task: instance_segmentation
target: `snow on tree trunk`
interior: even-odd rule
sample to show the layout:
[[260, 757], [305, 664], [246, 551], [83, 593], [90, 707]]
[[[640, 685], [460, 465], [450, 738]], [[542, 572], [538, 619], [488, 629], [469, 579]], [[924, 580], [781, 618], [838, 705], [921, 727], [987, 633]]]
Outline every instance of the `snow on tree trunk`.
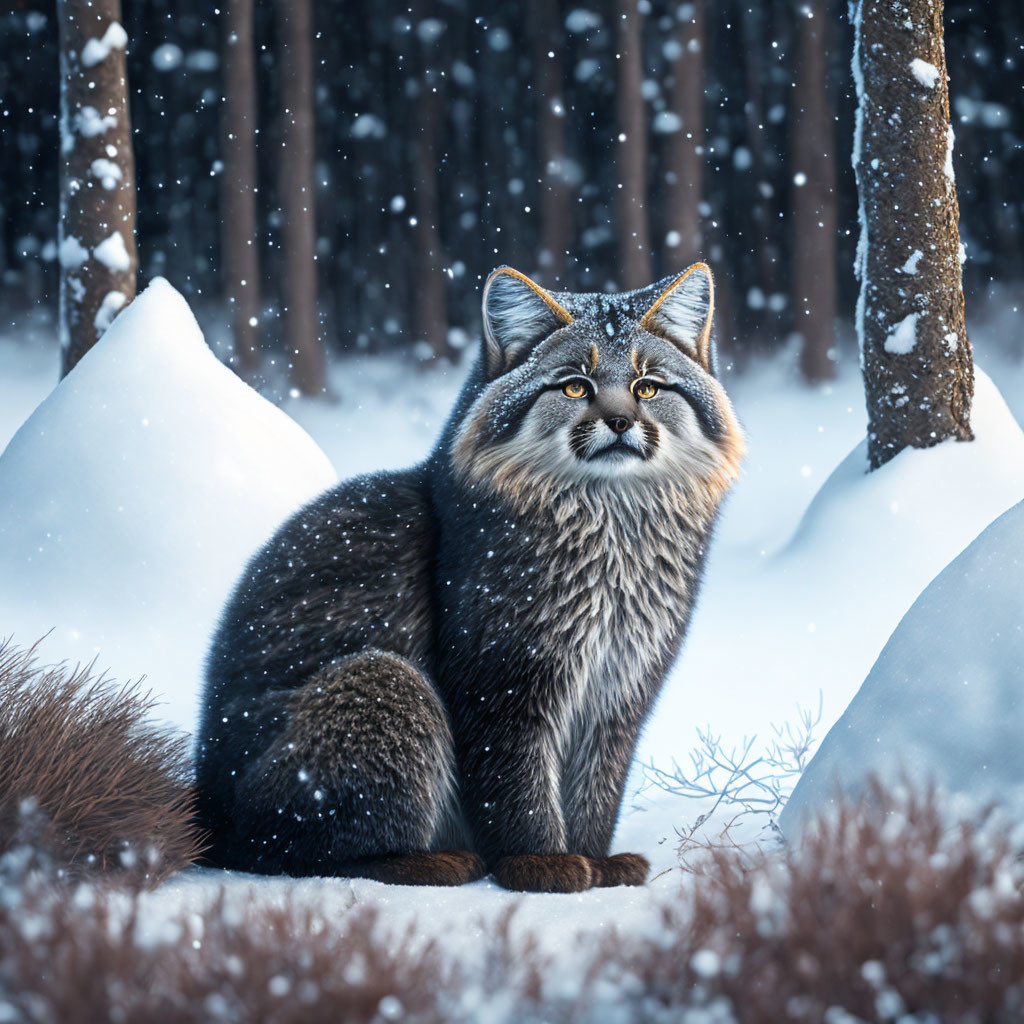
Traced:
[[618, 122], [620, 135], [617, 142], [619, 262], [618, 284], [627, 290], [650, 283], [652, 277], [649, 234], [647, 218], [647, 179], [648, 141], [646, 104], [642, 94], [643, 72], [643, 17], [635, 0], [619, 0], [617, 7], [618, 25], [616, 44], [618, 73], [617, 90]]
[[669, 135], [666, 156], [667, 174], [666, 212], [662, 272], [668, 274], [700, 258], [703, 243], [699, 211], [703, 182], [703, 159], [705, 64], [705, 0], [680, 4], [675, 8], [676, 30], [668, 51], [671, 55], [671, 110], [680, 120]]
[[326, 385], [325, 353], [320, 340], [317, 307], [317, 279], [314, 180], [313, 67], [313, 36], [311, 0], [278, 0], [278, 12], [283, 45], [282, 96], [284, 106], [282, 144], [279, 160], [279, 177], [283, 218], [282, 235], [284, 255], [284, 293], [286, 345], [291, 363], [292, 385], [305, 395], [322, 394]]
[[63, 377], [99, 339], [120, 309], [135, 297], [137, 260], [135, 242], [135, 172], [126, 79], [127, 34], [121, 24], [120, 0], [58, 0], [61, 80], [61, 161], [58, 260], [60, 265], [60, 328]]
[[224, 291], [232, 306], [233, 333], [236, 368], [244, 377], [251, 377], [261, 363], [257, 330], [260, 310], [259, 265], [256, 197], [257, 179], [255, 134], [257, 123], [253, 36], [253, 0], [225, 0], [223, 11], [224, 43], [223, 47], [224, 101], [222, 117], [221, 229]]
[[857, 318], [867, 401], [870, 468], [879, 467], [907, 447], [928, 447], [950, 437], [971, 440], [969, 417], [973, 386], [973, 359], [965, 328], [957, 200], [952, 164], [954, 138], [950, 123], [942, 22], [943, 0], [857, 0], [851, 8], [855, 29], [853, 69], [858, 98], [853, 160], [859, 192], [861, 231], [856, 264], [860, 283]]
[[798, 49], [793, 121], [793, 272], [794, 328], [802, 339], [801, 370], [808, 381], [832, 379], [835, 367], [829, 351], [833, 348], [836, 311], [836, 253], [837, 233], [835, 142], [834, 120], [826, 88], [826, 9], [823, 0], [809, 0], [798, 7]]
[[543, 271], [546, 283], [563, 282], [571, 227], [571, 214], [566, 147], [564, 86], [562, 59], [562, 31], [557, 19], [558, 7], [549, 0], [530, 0], [528, 18], [531, 37], [535, 99], [537, 105], [541, 235], [538, 263]]

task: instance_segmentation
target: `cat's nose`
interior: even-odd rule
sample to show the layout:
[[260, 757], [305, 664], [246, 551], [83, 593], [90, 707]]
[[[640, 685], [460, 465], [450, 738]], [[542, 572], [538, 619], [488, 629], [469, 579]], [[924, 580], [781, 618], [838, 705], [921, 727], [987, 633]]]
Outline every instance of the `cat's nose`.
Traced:
[[629, 417], [623, 416], [614, 416], [605, 419], [606, 424], [615, 434], [621, 434], [627, 431], [631, 427], [635, 420]]

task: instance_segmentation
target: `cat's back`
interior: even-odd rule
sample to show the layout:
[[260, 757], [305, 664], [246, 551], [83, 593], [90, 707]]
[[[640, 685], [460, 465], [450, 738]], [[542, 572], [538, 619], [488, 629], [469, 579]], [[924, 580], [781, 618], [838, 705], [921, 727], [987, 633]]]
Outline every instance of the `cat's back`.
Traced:
[[205, 712], [214, 714], [225, 702], [267, 687], [292, 687], [307, 681], [312, 672], [330, 660], [370, 647], [387, 649], [425, 667], [430, 663], [433, 632], [433, 571], [437, 530], [422, 466], [409, 470], [371, 474], [346, 481], [323, 494], [293, 515], [250, 561], [222, 615], [207, 658]]

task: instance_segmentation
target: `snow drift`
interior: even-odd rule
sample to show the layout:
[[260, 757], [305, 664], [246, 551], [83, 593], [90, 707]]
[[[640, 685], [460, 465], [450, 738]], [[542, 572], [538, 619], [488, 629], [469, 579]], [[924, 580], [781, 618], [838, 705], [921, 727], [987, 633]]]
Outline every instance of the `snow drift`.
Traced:
[[1024, 808], [1024, 758], [1021, 751], [1024, 721], [1024, 506], [1021, 502], [991, 525], [931, 583], [902, 620], [848, 709], [829, 733], [794, 791], [780, 821], [784, 831], [797, 833], [807, 816], [835, 801], [838, 786], [859, 792], [870, 773], [895, 784], [905, 772], [916, 784], [936, 783], [946, 791], [967, 796], [972, 802], [1000, 801]]
[[[638, 760], [671, 772], [676, 760], [689, 780], [712, 765], [707, 756], [692, 764], [689, 753], [699, 747], [697, 728], [718, 739], [715, 756], [721, 763], [686, 796], [651, 787], [627, 804], [616, 835], [619, 847], [647, 851], [656, 871], [668, 866], [676, 841], [670, 823], [688, 822], [715, 804], [713, 795], [695, 809], [693, 798], [701, 788], [723, 786], [731, 776], [730, 755], [750, 765], [750, 776], [777, 786], [784, 797], [796, 776], [770, 763], [777, 757], [773, 727], [800, 726], [801, 711], [822, 716], [813, 731], [812, 749], [846, 710], [899, 621], [933, 578], [997, 517], [1024, 498], [1024, 435], [992, 381], [978, 369], [972, 421], [977, 440], [968, 444], [950, 440], [928, 450], [908, 449], [874, 472], [868, 473], [865, 441], [858, 442], [818, 489], [788, 541], [772, 554], [754, 532], [743, 546], [712, 543], [703, 598], [698, 604], [685, 646], [638, 747]], [[736, 497], [744, 521], [772, 523], [771, 489], [763, 478], [748, 496], [741, 478]], [[729, 539], [732, 507], [727, 501], [722, 541]], [[769, 452], [776, 477], [787, 453]], [[644, 774], [636, 767], [630, 785], [639, 786]], [[793, 485], [778, 478], [775, 489]], [[806, 451], [807, 441], [792, 439]]]
[[[755, 733], [764, 735], [770, 723], [794, 721], [797, 705], [816, 709], [821, 692], [824, 730], [844, 711], [899, 621], [928, 583], [991, 522], [1024, 497], [1024, 435], [992, 381], [978, 370], [972, 421], [977, 440], [968, 444], [950, 440], [928, 450], [907, 449], [877, 471], [867, 473], [866, 441], [858, 444], [830, 475], [808, 506], [791, 539], [776, 554], [763, 554], [758, 566], [747, 551], [739, 564], [726, 564], [712, 546], [706, 599], [698, 606], [683, 653], [641, 747], [642, 756], [684, 755], [691, 744], [680, 739], [680, 727], [711, 725], [730, 746]], [[723, 695], [729, 693], [728, 716], [723, 720]]]
[[334, 470], [315, 442], [292, 420], [246, 385], [211, 353], [185, 300], [164, 279], [157, 279], [117, 319], [98, 343], [20, 428], [0, 457], [0, 633], [28, 643], [53, 630], [40, 652], [46, 660], [99, 658], [119, 678], [147, 676], [147, 684], [168, 703], [161, 712], [191, 731], [204, 651], [219, 609], [248, 557], [293, 510], [336, 481]]

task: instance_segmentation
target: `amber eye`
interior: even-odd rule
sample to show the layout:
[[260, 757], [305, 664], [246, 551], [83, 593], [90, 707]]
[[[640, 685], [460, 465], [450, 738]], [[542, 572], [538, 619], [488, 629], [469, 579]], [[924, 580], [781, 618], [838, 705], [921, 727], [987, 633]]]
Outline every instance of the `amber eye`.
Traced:
[[568, 397], [574, 399], [579, 399], [584, 397], [587, 393], [587, 387], [581, 380], [571, 380], [563, 385], [563, 393]]
[[634, 391], [635, 396], [640, 399], [650, 399], [655, 397], [659, 389], [655, 384], [649, 381], [641, 381], [635, 386]]

